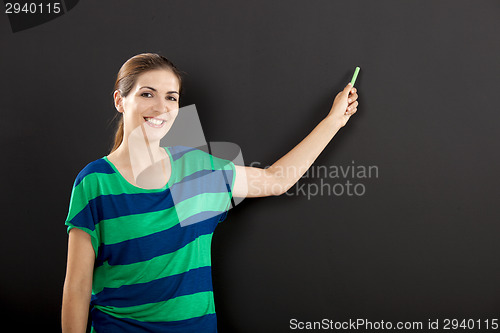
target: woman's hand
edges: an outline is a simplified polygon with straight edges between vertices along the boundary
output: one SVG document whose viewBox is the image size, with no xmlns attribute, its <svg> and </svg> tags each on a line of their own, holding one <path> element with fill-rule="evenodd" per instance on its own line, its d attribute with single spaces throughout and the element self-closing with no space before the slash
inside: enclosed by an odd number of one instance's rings
<svg viewBox="0 0 500 333">
<path fill-rule="evenodd" d="M 330 111 L 326 117 L 332 119 L 336 122 L 339 123 L 341 127 L 345 126 L 351 115 L 353 115 L 357 110 L 358 104 L 357 97 L 358 99 L 357 90 L 349 83 L 343 91 L 339 92 L 335 98 L 334 102 Z"/>
</svg>

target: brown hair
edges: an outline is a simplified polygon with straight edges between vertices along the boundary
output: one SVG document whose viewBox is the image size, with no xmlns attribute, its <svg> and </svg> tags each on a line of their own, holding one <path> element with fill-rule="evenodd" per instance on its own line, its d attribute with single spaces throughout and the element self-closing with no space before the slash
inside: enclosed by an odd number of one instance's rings
<svg viewBox="0 0 500 333">
<path fill-rule="evenodd" d="M 182 79 L 181 72 L 175 67 L 173 63 L 166 58 L 158 54 L 152 53 L 143 53 L 134 56 L 126 61 L 119 70 L 112 94 L 117 90 L 120 90 L 121 96 L 126 97 L 134 86 L 139 75 L 151 70 L 160 69 L 166 69 L 171 71 L 177 77 L 179 84 L 179 94 L 181 93 Z M 112 147 L 111 152 L 117 149 L 123 141 L 124 127 L 123 115 L 120 113 L 115 116 L 120 116 L 116 130 L 113 147 Z"/>
</svg>

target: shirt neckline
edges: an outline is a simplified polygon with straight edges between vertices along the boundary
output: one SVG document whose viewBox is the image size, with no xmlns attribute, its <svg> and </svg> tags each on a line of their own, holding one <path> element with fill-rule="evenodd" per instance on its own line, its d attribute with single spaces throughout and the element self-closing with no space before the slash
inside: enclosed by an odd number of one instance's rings
<svg viewBox="0 0 500 333">
<path fill-rule="evenodd" d="M 124 177 L 113 163 L 105 156 L 103 158 L 112 168 L 118 175 L 120 179 L 130 187 L 144 191 L 152 192 L 156 192 L 165 190 L 171 187 L 173 182 L 174 182 L 174 171 L 175 169 L 173 165 L 173 158 L 169 149 L 170 147 L 161 147 L 164 148 L 168 155 L 170 160 L 171 169 L 171 173 L 169 179 L 165 185 L 160 188 L 154 189 L 148 189 L 140 187 L 139 187 L 131 183 Z"/>
</svg>

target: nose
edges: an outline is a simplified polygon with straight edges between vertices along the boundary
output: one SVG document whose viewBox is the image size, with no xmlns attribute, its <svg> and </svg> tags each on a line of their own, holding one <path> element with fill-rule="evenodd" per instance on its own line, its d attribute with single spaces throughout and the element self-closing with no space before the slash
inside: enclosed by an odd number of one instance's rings
<svg viewBox="0 0 500 333">
<path fill-rule="evenodd" d="M 171 117 L 175 117 L 174 118 L 177 116 L 178 108 L 179 108 L 178 104 L 168 100 L 164 99 L 163 99 L 156 103 L 156 104 L 154 108 L 155 114 L 155 116 L 160 116 L 164 114 L 168 114 L 170 118 Z"/>
<path fill-rule="evenodd" d="M 165 100 L 161 99 L 157 104 L 155 108 L 155 111 L 160 114 L 166 113 L 171 111 L 172 108 L 169 102 Z"/>
</svg>

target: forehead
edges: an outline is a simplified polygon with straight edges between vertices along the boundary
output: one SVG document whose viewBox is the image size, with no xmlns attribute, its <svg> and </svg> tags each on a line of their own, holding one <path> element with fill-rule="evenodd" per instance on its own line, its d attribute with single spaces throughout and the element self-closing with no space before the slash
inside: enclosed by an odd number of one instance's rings
<svg viewBox="0 0 500 333">
<path fill-rule="evenodd" d="M 178 91 L 179 86 L 177 78 L 173 72 L 169 70 L 163 69 L 159 69 L 155 70 L 151 70 L 143 73 L 138 76 L 136 83 L 136 90 L 143 86 L 148 86 L 156 89 L 160 91 L 164 90 L 169 91 L 174 90 Z"/>
</svg>

